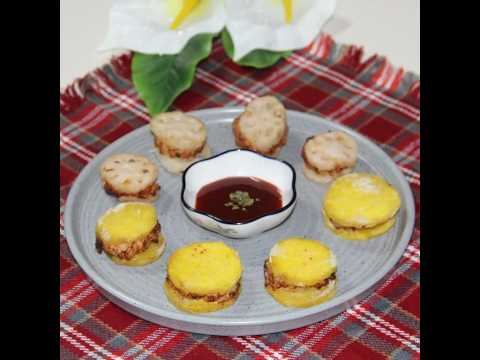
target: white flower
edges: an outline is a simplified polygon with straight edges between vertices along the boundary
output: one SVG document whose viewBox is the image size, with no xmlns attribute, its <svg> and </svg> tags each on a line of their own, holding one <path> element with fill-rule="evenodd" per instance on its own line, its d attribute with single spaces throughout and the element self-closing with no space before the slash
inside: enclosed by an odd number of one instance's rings
<svg viewBox="0 0 480 360">
<path fill-rule="evenodd" d="M 336 0 L 190 0 L 115 0 L 110 13 L 110 26 L 105 40 L 100 50 L 126 49 L 149 54 L 177 54 L 193 36 L 203 33 L 218 33 L 226 26 L 231 36 L 235 49 L 234 60 L 238 60 L 253 50 L 258 49 L 277 51 L 293 50 L 305 47 L 317 36 L 321 28 L 333 13 Z M 186 17 L 179 19 L 179 26 L 172 30 L 172 24 L 184 6 L 190 5 L 193 9 Z M 291 18 L 287 15 L 289 6 L 291 6 Z"/>
<path fill-rule="evenodd" d="M 176 0 L 115 0 L 110 12 L 110 26 L 105 40 L 99 50 L 121 50 L 126 49 L 147 54 L 175 54 L 181 51 L 188 41 L 195 35 L 205 33 L 219 33 L 225 25 L 226 15 L 223 0 L 200 0 L 198 5 L 194 8 L 192 12 L 174 31 L 170 26 L 181 9 L 182 1 Z"/>
<path fill-rule="evenodd" d="M 226 25 L 232 38 L 235 50 L 234 60 L 238 60 L 255 49 L 265 49 L 275 51 L 293 50 L 303 48 L 309 45 L 319 33 L 321 28 L 332 15 L 335 7 L 335 0 L 292 0 L 292 19 L 290 24 L 285 21 L 285 9 L 281 0 L 225 0 L 227 15 L 227 21 Z"/>
</svg>

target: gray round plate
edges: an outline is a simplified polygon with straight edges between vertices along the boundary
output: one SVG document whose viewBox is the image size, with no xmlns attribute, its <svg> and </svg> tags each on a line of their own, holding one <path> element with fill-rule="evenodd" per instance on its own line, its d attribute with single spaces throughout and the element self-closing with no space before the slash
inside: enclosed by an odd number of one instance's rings
<svg viewBox="0 0 480 360">
<path fill-rule="evenodd" d="M 220 335 L 252 335 L 276 332 L 301 327 L 330 317 L 348 308 L 368 295 L 389 273 L 402 255 L 410 239 L 414 224 L 414 203 L 410 187 L 392 160 L 375 144 L 348 128 L 318 117 L 294 111 L 288 111 L 289 133 L 288 142 L 278 157 L 293 165 L 297 173 L 298 204 L 292 214 L 281 226 L 250 239 L 229 239 L 203 229 L 191 222 L 183 211 L 180 202 L 181 177 L 169 174 L 161 168 L 159 175 L 161 193 L 156 205 L 163 233 L 167 240 L 166 250 L 161 259 L 154 263 L 140 268 L 119 266 L 110 261 L 105 254 L 100 255 L 95 252 L 95 227 L 97 219 L 109 208 L 116 204 L 116 199 L 105 194 L 100 182 L 98 170 L 101 162 L 110 155 L 121 152 L 137 153 L 146 156 L 158 164 L 148 126 L 141 127 L 111 144 L 100 153 L 83 169 L 69 193 L 65 211 L 65 233 L 71 252 L 80 266 L 93 281 L 98 289 L 113 302 L 135 315 L 161 325 L 190 332 Z M 307 136 L 328 130 L 341 130 L 350 134 L 358 142 L 359 158 L 354 170 L 375 173 L 383 177 L 400 192 L 402 203 L 394 228 L 384 235 L 367 241 L 348 241 L 335 236 L 323 224 L 321 213 L 323 197 L 328 185 L 322 185 L 308 181 L 303 174 L 300 150 Z M 244 268 L 242 279 L 242 291 L 235 305 L 222 311 L 199 315 L 184 314 L 169 303 L 163 291 L 167 260 L 173 251 L 189 243 L 207 240 L 222 241 L 239 252 Z M 336 297 L 328 302 L 306 309 L 286 308 L 274 301 L 264 289 L 263 263 L 276 241 L 292 236 L 299 236 L 321 240 L 331 248 L 338 258 L 338 288 Z M 214 154 L 235 147 L 230 124 L 244 108 L 219 108 L 196 111 L 191 113 L 204 121 L 208 130 L 208 141 Z"/>
</svg>

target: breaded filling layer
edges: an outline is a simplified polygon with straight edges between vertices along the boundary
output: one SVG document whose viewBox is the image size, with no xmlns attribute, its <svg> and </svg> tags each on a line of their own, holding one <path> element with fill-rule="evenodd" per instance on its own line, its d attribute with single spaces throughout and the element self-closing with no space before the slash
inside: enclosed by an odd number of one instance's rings
<svg viewBox="0 0 480 360">
<path fill-rule="evenodd" d="M 146 250 L 152 242 L 158 242 L 160 237 L 161 225 L 157 220 L 155 227 L 146 235 L 130 243 L 124 243 L 112 245 L 106 244 L 97 237 L 96 242 L 96 248 L 98 253 L 101 253 L 103 250 L 109 254 L 125 260 L 129 260 L 139 253 Z"/>
<path fill-rule="evenodd" d="M 185 292 L 175 286 L 168 276 L 167 276 L 166 280 L 171 287 L 181 295 L 186 298 L 193 299 L 201 299 L 207 302 L 216 302 L 221 303 L 238 297 L 240 290 L 240 279 L 236 284 L 230 291 L 225 294 L 220 294 L 200 295 L 193 293 Z"/>
<path fill-rule="evenodd" d="M 351 231 L 358 230 L 363 230 L 375 228 L 380 226 L 386 223 L 392 219 L 393 217 L 389 219 L 383 223 L 379 224 L 367 225 L 356 227 L 349 227 L 340 225 L 334 222 L 331 218 L 327 216 L 329 221 L 335 229 L 340 230 L 347 230 Z"/>
<path fill-rule="evenodd" d="M 281 288 L 285 288 L 293 290 L 296 289 L 300 289 L 315 288 L 319 290 L 323 288 L 336 279 L 336 272 L 334 272 L 327 278 L 313 285 L 309 286 L 301 286 L 291 285 L 280 279 L 275 278 L 272 271 L 268 259 L 264 263 L 264 270 L 265 286 L 270 288 L 274 290 Z"/>
<path fill-rule="evenodd" d="M 181 150 L 169 147 L 165 144 L 157 136 L 155 139 L 155 145 L 159 152 L 163 155 L 167 156 L 171 158 L 178 158 L 186 160 L 195 158 L 199 154 L 202 152 L 206 144 L 206 138 L 200 145 L 195 148 L 191 150 Z"/>
<path fill-rule="evenodd" d="M 116 190 L 106 181 L 105 180 L 104 185 L 105 190 L 108 194 L 113 195 L 119 197 L 124 196 L 135 197 L 139 199 L 149 199 L 155 196 L 160 187 L 156 182 L 153 183 L 146 188 L 136 193 L 128 193 L 120 192 Z"/>
</svg>

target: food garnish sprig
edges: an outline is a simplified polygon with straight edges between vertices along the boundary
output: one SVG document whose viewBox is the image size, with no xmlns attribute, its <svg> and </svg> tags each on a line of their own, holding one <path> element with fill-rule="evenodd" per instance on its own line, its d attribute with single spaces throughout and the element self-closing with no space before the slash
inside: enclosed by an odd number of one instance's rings
<svg viewBox="0 0 480 360">
<path fill-rule="evenodd" d="M 231 210 L 236 210 L 240 209 L 243 211 L 247 211 L 248 207 L 252 206 L 254 203 L 260 201 L 260 199 L 256 198 L 252 198 L 248 192 L 244 191 L 237 190 L 237 191 L 230 193 L 229 196 L 230 201 L 224 204 L 226 207 L 230 207 L 233 209 Z"/>
</svg>

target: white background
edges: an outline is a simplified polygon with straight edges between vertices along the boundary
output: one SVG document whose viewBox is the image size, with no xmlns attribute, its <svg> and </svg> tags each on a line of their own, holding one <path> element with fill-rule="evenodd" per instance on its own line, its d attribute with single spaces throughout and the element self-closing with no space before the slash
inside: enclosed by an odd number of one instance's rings
<svg viewBox="0 0 480 360">
<path fill-rule="evenodd" d="M 332 35 L 335 41 L 347 44 L 354 44 L 364 47 L 365 57 L 375 53 L 386 56 L 395 67 L 401 66 L 406 70 L 420 74 L 420 0 L 337 0 L 337 5 L 334 17 L 327 23 L 323 30 Z M 111 4 L 111 0 L 60 0 L 60 87 L 62 88 L 88 72 L 108 61 L 111 54 L 98 52 L 97 49 L 106 33 L 108 22 L 108 14 Z"/>
</svg>

